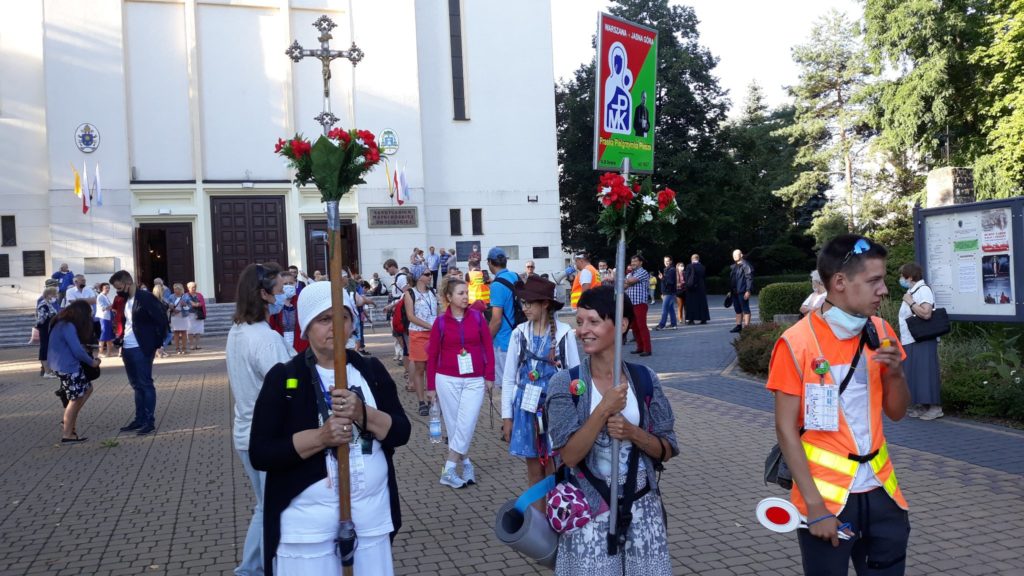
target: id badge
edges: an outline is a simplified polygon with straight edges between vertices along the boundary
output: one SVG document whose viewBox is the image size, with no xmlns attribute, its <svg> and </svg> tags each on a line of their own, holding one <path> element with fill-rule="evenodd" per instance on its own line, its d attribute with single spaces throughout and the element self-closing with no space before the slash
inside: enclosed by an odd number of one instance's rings
<svg viewBox="0 0 1024 576">
<path fill-rule="evenodd" d="M 337 460 L 333 449 L 328 449 L 326 455 L 327 479 L 329 488 L 335 488 L 338 484 L 338 471 Z"/>
<path fill-rule="evenodd" d="M 804 412 L 804 426 L 807 430 L 834 431 L 839 430 L 839 388 L 836 384 L 805 383 Z"/>
<path fill-rule="evenodd" d="M 349 455 L 351 491 L 355 493 L 365 490 L 365 477 L 364 458 L 362 452 L 359 448 L 359 442 L 357 437 L 350 447 Z"/>
<path fill-rule="evenodd" d="M 472 356 L 464 350 L 458 355 L 458 359 L 459 375 L 465 375 L 473 372 L 473 367 Z"/>
<path fill-rule="evenodd" d="M 527 412 L 534 413 L 536 412 L 542 392 L 542 387 L 535 385 L 529 384 L 525 386 L 520 405 L 521 409 Z"/>
</svg>

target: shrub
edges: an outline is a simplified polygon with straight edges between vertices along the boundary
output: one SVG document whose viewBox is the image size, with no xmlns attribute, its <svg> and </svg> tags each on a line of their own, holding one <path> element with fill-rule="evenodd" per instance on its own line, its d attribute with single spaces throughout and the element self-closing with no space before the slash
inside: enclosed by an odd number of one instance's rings
<svg viewBox="0 0 1024 576">
<path fill-rule="evenodd" d="M 747 326 L 731 344 L 736 349 L 738 366 L 745 372 L 760 376 L 767 376 L 772 351 L 776 342 L 786 328 L 770 322 Z"/>
<path fill-rule="evenodd" d="M 766 285 L 762 290 L 759 297 L 760 316 L 763 322 L 771 322 L 776 314 L 797 314 L 801 305 L 811 291 L 810 282 L 804 282 L 783 282 Z"/>
</svg>

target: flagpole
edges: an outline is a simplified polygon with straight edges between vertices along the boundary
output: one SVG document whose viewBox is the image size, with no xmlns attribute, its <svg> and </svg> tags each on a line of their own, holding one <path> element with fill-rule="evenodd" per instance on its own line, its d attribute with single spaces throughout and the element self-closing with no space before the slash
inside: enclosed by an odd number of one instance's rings
<svg viewBox="0 0 1024 576">
<path fill-rule="evenodd" d="M 625 255 L 625 227 L 620 229 L 616 252 L 615 297 L 615 319 L 613 381 L 613 389 L 617 389 L 621 382 L 622 364 L 624 285 Z M 618 535 L 617 531 L 618 511 L 619 462 L 620 440 L 612 438 L 611 449 L 611 476 L 609 482 L 610 493 L 609 512 L 609 523 L 607 539 L 608 555 L 614 555 L 617 551 L 624 554 L 624 550 L 618 550 Z M 622 174 L 628 185 L 630 166 L 630 159 L 627 155 L 622 161 Z M 634 446 L 634 450 L 639 449 Z"/>
</svg>

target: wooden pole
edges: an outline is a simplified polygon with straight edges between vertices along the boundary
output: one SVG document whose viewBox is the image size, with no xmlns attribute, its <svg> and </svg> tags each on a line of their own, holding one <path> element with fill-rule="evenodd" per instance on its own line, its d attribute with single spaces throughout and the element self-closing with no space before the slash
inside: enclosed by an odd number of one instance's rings
<svg viewBox="0 0 1024 576">
<path fill-rule="evenodd" d="M 329 269 L 332 301 L 333 348 L 335 387 L 347 389 L 347 372 L 346 341 L 344 337 L 344 322 L 342 312 L 344 305 L 342 266 L 342 235 L 339 224 L 330 229 L 331 222 L 329 217 L 329 228 L 330 258 Z M 354 545 L 354 527 L 352 523 L 350 474 L 349 469 L 349 455 L 350 445 L 346 443 L 337 447 L 336 456 L 338 471 L 337 487 L 339 498 L 339 540 L 343 540 L 347 536 L 351 536 Z M 353 576 L 353 561 L 345 562 L 343 555 L 342 570 L 343 576 Z M 346 529 L 351 529 L 351 534 L 346 534 Z"/>
</svg>

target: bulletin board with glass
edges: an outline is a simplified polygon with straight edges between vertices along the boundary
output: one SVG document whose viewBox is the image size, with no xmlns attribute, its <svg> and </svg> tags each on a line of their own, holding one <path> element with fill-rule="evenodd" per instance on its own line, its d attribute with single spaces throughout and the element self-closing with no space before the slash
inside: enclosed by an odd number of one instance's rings
<svg viewBox="0 0 1024 576">
<path fill-rule="evenodd" d="M 1024 197 L 914 210 L 916 256 L 925 270 L 925 280 L 934 293 L 937 307 L 945 308 L 950 318 L 956 320 L 1024 322 L 1024 299 L 1019 292 L 1024 283 L 1022 258 L 1015 252 L 1015 246 L 1024 246 L 1024 229 L 1021 218 L 1024 213 Z"/>
</svg>

